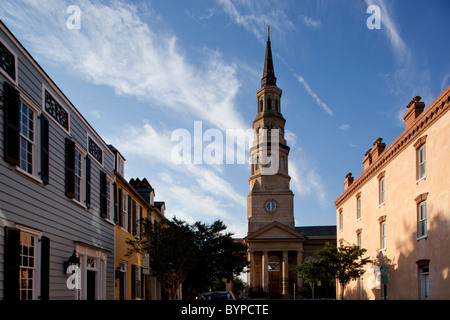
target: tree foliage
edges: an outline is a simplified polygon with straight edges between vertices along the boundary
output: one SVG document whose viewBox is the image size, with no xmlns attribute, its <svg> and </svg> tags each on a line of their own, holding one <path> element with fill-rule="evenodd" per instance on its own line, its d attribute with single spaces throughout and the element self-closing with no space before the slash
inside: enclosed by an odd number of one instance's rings
<svg viewBox="0 0 450 320">
<path fill-rule="evenodd" d="M 176 299 L 177 290 L 183 282 L 183 291 L 189 294 L 198 294 L 212 287 L 214 282 L 223 278 L 231 280 L 243 270 L 247 263 L 246 246 L 240 241 L 233 240 L 231 233 L 225 233 L 226 227 L 220 219 L 210 225 L 199 222 L 189 224 L 175 218 L 171 220 L 165 220 L 160 223 L 153 224 L 148 220 L 144 220 L 143 225 L 142 239 L 128 239 L 127 242 L 130 246 L 128 255 L 138 253 L 149 253 L 151 273 L 159 279 L 161 285 L 168 294 L 170 299 Z"/>
<path fill-rule="evenodd" d="M 324 280 L 324 274 L 326 271 L 322 260 L 313 259 L 311 260 L 299 263 L 299 264 L 295 269 L 299 274 L 303 281 L 309 284 L 311 288 L 312 294 L 312 298 L 314 301 L 314 292 L 315 284 L 319 281 Z"/>
<path fill-rule="evenodd" d="M 226 228 L 222 221 L 218 220 L 210 225 L 201 222 L 197 222 L 192 225 L 193 232 L 195 233 L 196 261 L 196 267 L 188 272 L 188 276 L 183 286 L 184 292 L 189 295 L 197 295 L 213 287 L 215 282 L 223 278 L 230 281 L 243 270 L 247 263 L 247 248 L 243 243 L 232 238 L 232 234 L 225 232 Z"/>
<path fill-rule="evenodd" d="M 130 256 L 136 252 L 149 254 L 150 266 L 151 275 L 156 276 L 171 300 L 176 300 L 178 289 L 185 279 L 188 273 L 196 265 L 195 256 L 195 234 L 191 229 L 190 225 L 183 221 L 178 220 L 175 218 L 172 220 L 164 220 L 158 223 L 153 223 L 147 219 L 142 222 L 143 230 L 141 239 L 128 239 L 127 242 L 130 246 L 128 253 Z"/>
<path fill-rule="evenodd" d="M 341 287 L 341 299 L 343 299 L 344 288 L 350 281 L 359 278 L 364 272 L 363 266 L 372 261 L 368 258 L 363 258 L 363 256 L 367 250 L 356 245 L 347 245 L 335 246 L 334 244 L 327 242 L 326 244 L 318 253 L 321 257 L 322 262 L 328 273 L 334 276 L 338 280 Z"/>
</svg>

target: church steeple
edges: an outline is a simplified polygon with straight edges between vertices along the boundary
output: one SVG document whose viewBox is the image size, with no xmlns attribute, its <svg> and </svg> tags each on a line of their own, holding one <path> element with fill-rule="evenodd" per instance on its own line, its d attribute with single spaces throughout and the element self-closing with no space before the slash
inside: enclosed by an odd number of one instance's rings
<svg viewBox="0 0 450 320">
<path fill-rule="evenodd" d="M 249 151 L 250 159 L 252 159 L 251 174 L 249 180 L 250 191 L 248 197 L 248 213 L 249 233 L 255 232 L 275 221 L 293 229 L 295 224 L 293 212 L 293 193 L 290 189 L 290 179 L 288 165 L 289 148 L 285 138 L 285 120 L 281 112 L 281 103 L 282 90 L 276 86 L 276 78 L 274 72 L 270 39 L 270 35 L 268 34 L 263 78 L 261 80 L 261 88 L 256 92 L 257 108 L 257 113 L 253 123 L 254 137 L 253 144 Z"/>
<path fill-rule="evenodd" d="M 270 26 L 268 26 L 268 37 L 267 39 L 266 50 L 264 68 L 263 77 L 261 80 L 261 85 L 264 86 L 271 85 L 276 86 L 276 77 L 275 77 L 273 64 L 271 47 L 270 36 Z"/>
</svg>

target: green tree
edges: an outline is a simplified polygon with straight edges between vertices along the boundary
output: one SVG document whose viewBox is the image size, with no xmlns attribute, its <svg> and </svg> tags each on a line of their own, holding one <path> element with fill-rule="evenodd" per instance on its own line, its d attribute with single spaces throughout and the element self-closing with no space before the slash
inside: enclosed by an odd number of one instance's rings
<svg viewBox="0 0 450 320">
<path fill-rule="evenodd" d="M 328 273 L 332 275 L 336 279 L 337 279 L 341 287 L 341 299 L 344 300 L 344 287 L 352 280 L 359 278 L 364 272 L 363 266 L 372 261 L 368 258 L 364 258 L 362 257 L 367 250 L 356 245 L 342 245 L 338 247 L 331 243 L 327 242 L 323 248 L 317 252 L 322 257 L 321 260 Z"/>
<path fill-rule="evenodd" d="M 196 248 L 196 268 L 189 271 L 186 281 L 183 285 L 183 289 L 186 295 L 197 295 L 212 288 L 216 282 L 224 278 L 230 282 L 235 275 L 239 275 L 247 264 L 247 248 L 243 243 L 232 238 L 232 233 L 225 233 L 226 227 L 222 221 L 218 220 L 209 225 L 201 222 L 197 222 L 192 225 L 192 229 L 195 235 L 194 243 Z"/>
<path fill-rule="evenodd" d="M 295 268 L 304 282 L 308 283 L 310 285 L 312 292 L 312 299 L 314 300 L 315 296 L 314 295 L 315 284 L 319 281 L 323 280 L 324 278 L 325 269 L 321 259 L 317 260 L 313 259 L 306 262 L 300 261 L 300 264 Z"/>
<path fill-rule="evenodd" d="M 167 292 L 169 299 L 174 300 L 177 298 L 177 292 L 184 280 L 186 279 L 188 272 L 196 266 L 196 248 L 194 243 L 195 235 L 190 225 L 173 217 L 173 220 L 164 220 L 158 223 L 152 223 L 149 219 L 145 219 L 142 224 L 143 230 L 141 239 L 126 239 L 129 246 L 128 255 L 132 255 L 136 253 L 148 253 L 150 262 L 150 271 L 152 275 L 157 277 L 160 282 L 163 289 Z"/>
<path fill-rule="evenodd" d="M 232 280 L 235 275 L 240 275 L 247 263 L 247 247 L 240 241 L 233 239 L 231 233 L 225 233 L 226 227 L 221 220 L 216 221 L 210 225 L 199 222 L 191 224 L 173 218 L 173 220 L 165 220 L 159 223 L 153 224 L 147 219 L 142 222 L 142 238 L 126 239 L 129 245 L 128 256 L 137 253 L 148 253 L 150 260 L 150 271 L 152 275 L 157 277 L 170 299 L 176 299 L 177 291 L 182 283 L 185 295 L 196 295 L 211 288 L 215 281 L 222 279 Z"/>
</svg>

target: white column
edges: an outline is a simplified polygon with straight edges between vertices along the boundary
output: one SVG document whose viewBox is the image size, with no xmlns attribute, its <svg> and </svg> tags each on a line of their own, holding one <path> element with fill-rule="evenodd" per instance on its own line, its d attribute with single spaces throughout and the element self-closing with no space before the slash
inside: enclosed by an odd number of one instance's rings
<svg viewBox="0 0 450 320">
<path fill-rule="evenodd" d="M 266 251 L 264 251 L 262 257 L 262 281 L 263 289 L 264 291 L 268 291 L 268 252 Z"/>
<path fill-rule="evenodd" d="M 282 295 L 286 295 L 288 292 L 288 251 L 283 251 L 282 264 Z"/>
</svg>

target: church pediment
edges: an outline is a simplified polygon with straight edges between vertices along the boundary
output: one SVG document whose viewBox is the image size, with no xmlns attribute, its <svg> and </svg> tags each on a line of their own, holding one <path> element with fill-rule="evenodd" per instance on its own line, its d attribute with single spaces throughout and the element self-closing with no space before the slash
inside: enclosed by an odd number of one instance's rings
<svg viewBox="0 0 450 320">
<path fill-rule="evenodd" d="M 246 239 L 247 241 L 262 240 L 306 240 L 303 234 L 296 231 L 276 221 L 247 236 Z"/>
</svg>

